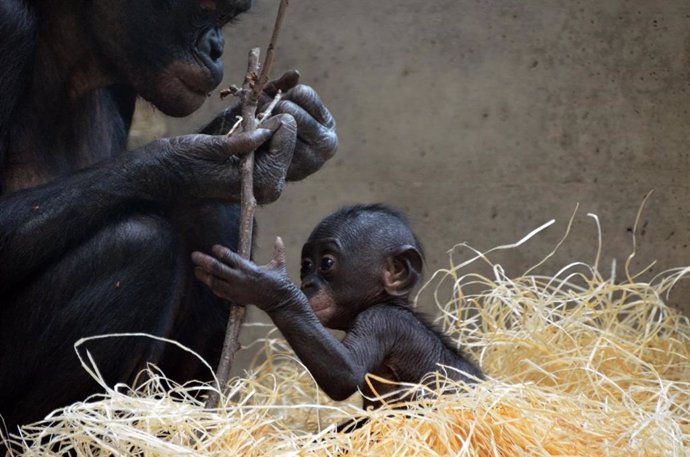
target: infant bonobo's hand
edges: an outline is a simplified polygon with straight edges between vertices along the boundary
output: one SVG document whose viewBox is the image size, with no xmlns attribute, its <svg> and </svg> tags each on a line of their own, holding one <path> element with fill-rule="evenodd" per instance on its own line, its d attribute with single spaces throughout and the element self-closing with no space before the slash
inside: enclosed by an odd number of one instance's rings
<svg viewBox="0 0 690 457">
<path fill-rule="evenodd" d="M 195 267 L 194 271 L 197 278 L 207 285 L 215 295 L 239 305 L 245 305 L 252 304 L 267 312 L 271 312 L 291 302 L 300 291 L 287 275 L 284 244 L 278 236 L 275 243 L 273 260 L 266 265 L 258 266 L 254 263 L 241 257 L 236 253 L 227 248 L 217 245 L 213 246 L 212 250 L 214 257 L 198 252 L 193 252 L 191 257 Z"/>
</svg>

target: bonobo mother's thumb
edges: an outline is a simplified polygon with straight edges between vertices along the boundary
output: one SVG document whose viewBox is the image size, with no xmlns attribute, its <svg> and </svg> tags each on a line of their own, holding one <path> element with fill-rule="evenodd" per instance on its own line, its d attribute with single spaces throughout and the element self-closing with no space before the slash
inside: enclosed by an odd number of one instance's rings
<svg viewBox="0 0 690 457">
<path fill-rule="evenodd" d="M 297 139 L 297 125 L 294 117 L 289 114 L 278 114 L 267 119 L 261 123 L 261 128 L 270 130 L 272 134 L 268 150 L 269 154 L 273 155 L 275 160 L 281 163 L 284 167 L 283 173 L 286 173 L 292 159 Z"/>
<path fill-rule="evenodd" d="M 293 69 L 286 72 L 279 78 L 271 81 L 266 84 L 264 88 L 264 93 L 272 97 L 276 95 L 277 91 L 279 90 L 284 93 L 288 91 L 299 84 L 300 75 L 299 71 Z"/>
<path fill-rule="evenodd" d="M 231 155 L 242 156 L 254 151 L 266 142 L 272 137 L 273 133 L 270 129 L 264 128 L 259 128 L 249 133 L 245 132 L 233 134 L 231 137 L 223 136 L 209 136 L 208 141 L 210 144 L 211 150 L 218 159 L 225 159 Z"/>
<path fill-rule="evenodd" d="M 297 125 L 295 119 L 291 114 L 280 114 L 274 115 L 261 122 L 260 127 L 262 129 L 268 129 L 273 132 L 274 135 L 284 136 L 287 138 L 281 141 L 294 141 L 297 131 Z M 278 138 L 274 138 L 275 141 Z"/>
</svg>

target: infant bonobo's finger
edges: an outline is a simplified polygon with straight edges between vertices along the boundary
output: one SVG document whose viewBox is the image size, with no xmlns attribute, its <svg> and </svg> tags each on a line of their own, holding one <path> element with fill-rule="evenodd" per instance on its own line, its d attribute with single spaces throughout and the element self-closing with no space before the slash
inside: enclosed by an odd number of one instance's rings
<svg viewBox="0 0 690 457">
<path fill-rule="evenodd" d="M 300 75 L 299 71 L 293 69 L 286 72 L 279 78 L 271 81 L 267 83 L 264 87 L 264 93 L 272 97 L 276 95 L 278 91 L 286 92 L 299 84 Z"/>
<path fill-rule="evenodd" d="M 231 278 L 235 278 L 236 274 L 233 269 L 230 268 L 213 257 L 207 255 L 197 251 L 196 251 L 191 254 L 191 259 L 194 264 L 208 274 L 224 280 L 228 280 Z"/>
<path fill-rule="evenodd" d="M 195 267 L 194 272 L 195 276 L 203 283 L 217 296 L 221 298 L 228 299 L 227 288 L 227 283 L 221 279 L 219 279 L 203 270 L 201 267 Z"/>
<path fill-rule="evenodd" d="M 212 248 L 212 252 L 217 259 L 221 261 L 228 266 L 232 268 L 239 268 L 244 261 L 241 256 L 228 248 L 221 245 L 213 245 Z"/>
<path fill-rule="evenodd" d="M 193 251 L 191 255 L 191 259 L 193 264 L 197 267 L 205 271 L 210 273 L 212 267 L 211 264 L 215 259 L 207 255 L 197 251 Z"/>
<path fill-rule="evenodd" d="M 198 266 L 193 269 L 195 275 L 199 280 L 210 288 L 216 279 L 210 274 L 201 267 Z"/>
<path fill-rule="evenodd" d="M 282 238 L 279 236 L 277 236 L 274 244 L 274 248 L 273 261 L 277 267 L 281 267 L 285 265 L 286 261 L 285 247 Z"/>
</svg>

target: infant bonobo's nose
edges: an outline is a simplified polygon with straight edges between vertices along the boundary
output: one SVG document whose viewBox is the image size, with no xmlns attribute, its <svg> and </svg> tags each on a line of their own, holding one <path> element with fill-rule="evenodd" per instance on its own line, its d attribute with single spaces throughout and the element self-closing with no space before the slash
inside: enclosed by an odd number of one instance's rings
<svg viewBox="0 0 690 457">
<path fill-rule="evenodd" d="M 302 292 L 309 298 L 318 290 L 317 282 L 311 279 L 307 279 L 302 282 L 301 287 Z"/>
</svg>

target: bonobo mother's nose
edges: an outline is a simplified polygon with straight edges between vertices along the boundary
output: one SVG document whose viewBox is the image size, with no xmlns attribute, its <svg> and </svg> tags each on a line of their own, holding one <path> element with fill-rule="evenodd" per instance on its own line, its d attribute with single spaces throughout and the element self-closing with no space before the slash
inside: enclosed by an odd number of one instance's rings
<svg viewBox="0 0 690 457">
<path fill-rule="evenodd" d="M 196 48 L 197 53 L 202 62 L 210 71 L 214 79 L 217 79 L 218 85 L 222 79 L 223 73 L 223 62 L 222 58 L 224 46 L 224 38 L 221 29 L 217 27 L 212 27 L 202 34 L 197 43 Z"/>
</svg>

